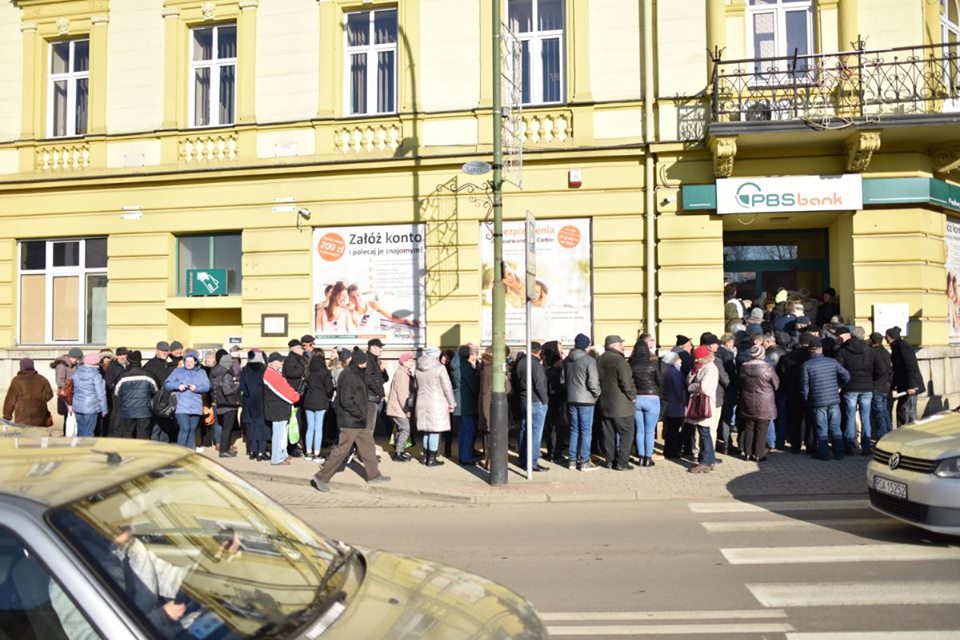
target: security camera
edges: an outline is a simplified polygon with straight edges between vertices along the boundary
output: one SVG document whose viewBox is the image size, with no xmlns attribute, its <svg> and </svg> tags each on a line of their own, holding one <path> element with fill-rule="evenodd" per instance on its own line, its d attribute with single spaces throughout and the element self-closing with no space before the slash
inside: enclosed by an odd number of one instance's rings
<svg viewBox="0 0 960 640">
<path fill-rule="evenodd" d="M 309 220 L 311 217 L 311 211 L 307 208 L 298 208 L 298 213 L 299 217 L 305 220 Z"/>
</svg>

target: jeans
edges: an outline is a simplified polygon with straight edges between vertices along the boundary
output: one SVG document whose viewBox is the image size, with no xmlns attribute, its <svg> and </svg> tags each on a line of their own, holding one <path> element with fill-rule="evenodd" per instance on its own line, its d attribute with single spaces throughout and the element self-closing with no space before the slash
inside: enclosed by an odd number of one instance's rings
<svg viewBox="0 0 960 640">
<path fill-rule="evenodd" d="M 77 437 L 93 437 L 95 431 L 98 414 L 97 413 L 87 414 L 76 413 L 77 427 Z"/>
<path fill-rule="evenodd" d="M 892 430 L 892 423 L 887 394 L 879 393 L 873 393 L 871 404 L 872 412 L 872 418 L 875 428 L 875 435 L 878 440 Z"/>
<path fill-rule="evenodd" d="M 873 392 L 844 392 L 842 396 L 843 406 L 843 436 L 846 448 L 853 448 L 856 443 L 856 415 L 858 407 L 861 421 L 861 443 L 864 450 L 869 450 L 871 446 L 870 439 L 871 433 L 870 412 Z"/>
<path fill-rule="evenodd" d="M 304 447 L 307 454 L 319 454 L 322 446 L 323 428 L 323 423 L 326 410 L 305 410 L 307 422 L 307 429 Z"/>
<path fill-rule="evenodd" d="M 767 426 L 765 437 L 766 439 L 767 448 L 771 450 L 775 448 L 776 440 L 776 426 L 774 420 L 770 420 Z"/>
<path fill-rule="evenodd" d="M 592 431 L 595 407 L 594 405 L 579 405 L 569 404 L 567 409 L 570 426 L 570 434 L 568 452 L 568 459 L 575 464 L 578 460 L 584 464 L 590 460 L 592 437 Z"/>
<path fill-rule="evenodd" d="M 287 420 L 272 421 L 271 457 L 270 462 L 275 465 L 281 463 L 288 458 L 287 447 L 288 439 Z"/>
<path fill-rule="evenodd" d="M 775 420 L 775 448 L 780 449 L 784 448 L 787 437 L 788 429 L 787 406 L 787 398 L 785 393 L 779 391 L 775 393 L 775 402 L 778 416 Z"/>
<path fill-rule="evenodd" d="M 697 425 L 697 430 L 700 437 L 700 463 L 706 465 L 714 465 L 716 461 L 715 453 L 710 426 L 703 426 Z"/>
<path fill-rule="evenodd" d="M 813 407 L 811 408 L 816 424 L 816 433 L 818 442 L 823 442 L 828 440 L 838 441 L 842 439 L 840 409 L 840 405 L 831 405 L 824 407 Z"/>
<path fill-rule="evenodd" d="M 179 432 L 177 438 L 177 444 L 187 447 L 192 449 L 196 447 L 196 429 L 201 416 L 192 414 L 175 413 L 176 421 L 179 427 Z"/>
<path fill-rule="evenodd" d="M 538 466 L 543 430 L 547 409 L 547 405 L 533 400 L 532 405 L 532 467 Z M 525 414 L 520 423 L 519 448 L 519 464 L 524 467 L 527 465 L 526 456 L 526 436 L 527 434 Z M 525 406 L 520 409 L 525 412 Z"/>
<path fill-rule="evenodd" d="M 656 426 L 659 418 L 660 408 L 660 397 L 651 395 L 637 395 L 635 402 L 635 438 L 638 456 L 642 457 L 653 457 Z"/>
<path fill-rule="evenodd" d="M 440 433 L 423 433 L 423 450 L 435 453 L 438 451 L 440 442 Z"/>
<path fill-rule="evenodd" d="M 459 461 L 464 464 L 473 462 L 473 449 L 476 432 L 477 422 L 477 416 L 460 416 L 459 421 L 458 444 L 458 451 Z"/>
</svg>

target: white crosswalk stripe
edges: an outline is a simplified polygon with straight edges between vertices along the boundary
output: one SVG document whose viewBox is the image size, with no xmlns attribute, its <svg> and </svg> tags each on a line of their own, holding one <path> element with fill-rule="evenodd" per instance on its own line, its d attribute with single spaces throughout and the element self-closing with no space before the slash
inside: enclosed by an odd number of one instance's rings
<svg viewBox="0 0 960 640">
<path fill-rule="evenodd" d="M 960 630 L 938 631 L 930 631 L 914 630 L 916 631 L 878 632 L 792 632 L 786 634 L 787 640 L 956 640 L 960 635 Z"/>
<path fill-rule="evenodd" d="M 750 583 L 745 586 L 763 607 L 862 606 L 893 605 L 945 605 L 960 604 L 960 581 L 898 581 L 841 582 L 828 582 L 806 583 L 793 582 L 779 583 Z"/>
<path fill-rule="evenodd" d="M 719 620 L 742 619 L 764 619 L 787 618 L 786 612 L 780 609 L 756 609 L 752 610 L 725 610 L 703 611 L 698 610 L 688 611 L 681 610 L 661 611 L 645 611 L 633 612 L 621 611 L 599 612 L 569 612 L 541 613 L 541 618 L 548 622 L 597 621 L 652 621 L 675 620 Z"/>
<path fill-rule="evenodd" d="M 929 547 L 901 544 L 872 544 L 868 545 L 838 545 L 774 547 L 734 548 L 720 549 L 722 553 L 730 564 L 808 564 L 814 562 L 828 563 L 851 562 L 887 562 L 949 560 L 960 559 L 960 548 L 952 547 Z"/>
<path fill-rule="evenodd" d="M 780 634 L 795 630 L 793 626 L 783 621 L 787 616 L 785 611 L 777 609 L 753 609 L 749 610 L 702 610 L 575 612 L 558 612 L 542 613 L 541 618 L 547 623 L 550 636 L 591 636 L 706 635 L 738 636 L 746 634 Z M 663 624 L 669 621 L 679 621 L 672 624 Z M 634 624 L 611 624 L 627 622 Z M 571 623 L 567 624 L 553 624 L 549 623 Z"/>
<path fill-rule="evenodd" d="M 690 510 L 694 513 L 710 514 L 731 513 L 776 512 L 791 512 L 833 510 L 869 509 L 869 502 L 865 499 L 852 499 L 850 500 L 818 500 L 774 501 L 758 503 L 734 502 L 697 502 L 688 504 Z"/>
<path fill-rule="evenodd" d="M 883 516 L 873 518 L 831 519 L 806 521 L 787 517 L 775 520 L 708 521 L 700 523 L 707 532 L 714 533 L 744 533 L 812 529 L 830 529 L 839 527 L 852 528 L 859 528 L 863 527 L 878 528 L 903 527 L 901 523 L 891 518 Z"/>
<path fill-rule="evenodd" d="M 548 627 L 548 633 L 552 636 L 606 636 L 621 635 L 632 636 L 655 635 L 729 635 L 740 636 L 748 634 L 786 633 L 795 630 L 791 625 L 784 623 L 747 623 L 719 625 L 715 623 L 700 624 L 654 625 L 624 625 Z"/>
</svg>

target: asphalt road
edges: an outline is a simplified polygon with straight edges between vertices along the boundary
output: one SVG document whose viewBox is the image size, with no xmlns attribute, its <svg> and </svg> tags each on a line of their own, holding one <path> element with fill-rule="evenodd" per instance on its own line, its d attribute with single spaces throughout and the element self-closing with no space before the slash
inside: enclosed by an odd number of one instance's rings
<svg viewBox="0 0 960 640">
<path fill-rule="evenodd" d="M 870 512 L 864 496 L 753 501 L 717 500 L 467 506 L 345 493 L 321 496 L 306 488 L 262 482 L 260 486 L 322 532 L 348 542 L 420 556 L 472 571 L 507 585 L 527 597 L 543 615 L 554 637 L 596 637 L 785 638 L 792 640 L 935 640 L 960 638 L 960 539 L 933 535 Z"/>
</svg>

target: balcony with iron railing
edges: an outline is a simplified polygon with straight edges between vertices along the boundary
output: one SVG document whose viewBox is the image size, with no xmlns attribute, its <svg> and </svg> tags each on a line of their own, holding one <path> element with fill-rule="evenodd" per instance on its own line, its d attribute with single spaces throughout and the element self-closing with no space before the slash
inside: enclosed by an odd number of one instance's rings
<svg viewBox="0 0 960 640">
<path fill-rule="evenodd" d="M 847 52 L 735 60 L 723 60 L 718 50 L 713 57 L 711 133 L 759 131 L 803 125 L 826 129 L 855 125 L 914 124 L 960 122 L 960 57 L 956 46 L 936 45 L 867 50 L 861 47 Z"/>
</svg>

